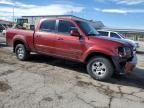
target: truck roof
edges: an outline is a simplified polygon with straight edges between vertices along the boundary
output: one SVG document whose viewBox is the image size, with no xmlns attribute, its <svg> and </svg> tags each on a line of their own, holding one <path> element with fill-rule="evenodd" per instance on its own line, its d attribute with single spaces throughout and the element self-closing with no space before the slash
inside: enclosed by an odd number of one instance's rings
<svg viewBox="0 0 144 108">
<path fill-rule="evenodd" d="M 79 17 L 72 15 L 45 15 L 43 16 L 21 16 L 24 17 L 46 17 L 43 19 L 50 19 L 48 18 L 53 19 L 53 18 L 56 19 L 58 18 L 63 19 L 69 19 L 78 20 L 85 21 L 89 21 L 89 20 Z"/>
</svg>

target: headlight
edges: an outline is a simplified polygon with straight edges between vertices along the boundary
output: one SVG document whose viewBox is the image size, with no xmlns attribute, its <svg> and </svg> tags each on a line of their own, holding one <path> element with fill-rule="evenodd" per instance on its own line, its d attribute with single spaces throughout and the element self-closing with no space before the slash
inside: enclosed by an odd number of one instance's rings
<svg viewBox="0 0 144 108">
<path fill-rule="evenodd" d="M 124 57 L 128 56 L 132 54 L 131 49 L 128 47 L 119 47 L 118 49 L 118 53 L 120 57 Z"/>
</svg>

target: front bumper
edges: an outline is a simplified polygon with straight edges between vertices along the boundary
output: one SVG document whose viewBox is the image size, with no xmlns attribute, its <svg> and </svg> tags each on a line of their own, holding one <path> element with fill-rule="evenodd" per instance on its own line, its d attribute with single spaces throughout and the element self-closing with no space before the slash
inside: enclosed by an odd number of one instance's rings
<svg viewBox="0 0 144 108">
<path fill-rule="evenodd" d="M 127 62 L 132 60 L 134 58 L 132 57 L 126 58 L 122 58 L 117 56 L 113 56 L 112 59 L 115 69 L 115 73 L 119 75 L 124 75 L 125 73 L 125 66 Z"/>
<path fill-rule="evenodd" d="M 127 62 L 125 66 L 125 73 L 127 74 L 131 74 L 135 68 L 138 61 L 136 54 L 135 54 L 132 60 Z"/>
</svg>

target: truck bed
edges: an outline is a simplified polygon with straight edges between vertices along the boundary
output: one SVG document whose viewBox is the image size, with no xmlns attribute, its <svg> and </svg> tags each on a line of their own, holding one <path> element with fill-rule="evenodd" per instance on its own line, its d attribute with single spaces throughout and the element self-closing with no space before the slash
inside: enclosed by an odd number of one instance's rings
<svg viewBox="0 0 144 108">
<path fill-rule="evenodd" d="M 20 36 L 23 40 L 25 40 L 24 44 L 25 42 L 32 50 L 33 46 L 33 39 L 34 31 L 30 30 L 16 29 L 8 29 L 6 33 L 6 41 L 7 45 L 12 46 L 13 46 L 14 39 L 16 41 L 18 37 L 19 40 Z"/>
</svg>

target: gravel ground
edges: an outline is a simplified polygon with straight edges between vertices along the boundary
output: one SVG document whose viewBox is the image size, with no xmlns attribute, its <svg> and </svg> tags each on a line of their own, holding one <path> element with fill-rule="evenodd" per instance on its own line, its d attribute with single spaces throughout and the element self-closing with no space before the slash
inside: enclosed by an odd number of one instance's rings
<svg viewBox="0 0 144 108">
<path fill-rule="evenodd" d="M 109 82 L 101 82 L 94 80 L 86 73 L 85 69 L 85 65 L 77 63 L 45 56 L 34 54 L 30 57 L 29 61 L 22 62 L 17 60 L 10 47 L 7 47 L 3 44 L 4 40 L 0 38 L 0 98 L 0 108 L 126 108 L 124 107 L 131 108 L 144 108 L 144 55 L 138 55 L 139 61 L 137 67 L 134 72 L 129 78 L 121 77 L 116 78 L 116 77 L 112 78 Z"/>
</svg>

